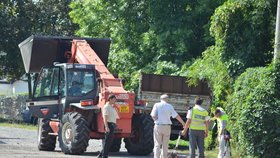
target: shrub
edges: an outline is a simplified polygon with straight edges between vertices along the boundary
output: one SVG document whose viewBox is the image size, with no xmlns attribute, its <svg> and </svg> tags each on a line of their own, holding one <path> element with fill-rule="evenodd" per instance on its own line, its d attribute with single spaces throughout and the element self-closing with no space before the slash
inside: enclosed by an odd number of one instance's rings
<svg viewBox="0 0 280 158">
<path fill-rule="evenodd" d="M 223 48 L 216 46 L 212 46 L 203 52 L 203 54 L 202 58 L 198 59 L 189 67 L 187 77 L 190 78 L 189 83 L 195 85 L 200 80 L 207 80 L 208 83 L 213 93 L 213 106 L 212 104 L 213 109 L 214 109 L 219 106 L 224 107 L 225 105 L 226 98 L 232 91 L 232 78 L 229 76 L 227 67 L 226 66 L 221 59 L 221 52 L 223 52 Z"/>
<path fill-rule="evenodd" d="M 235 144 L 242 157 L 261 157 L 263 158 L 280 157 L 280 108 L 280 76 L 279 67 L 278 63 L 276 66 L 272 65 L 267 67 L 250 68 L 240 75 L 235 82 L 233 94 L 229 101 L 227 109 L 231 117 L 231 130 Z"/>
<path fill-rule="evenodd" d="M 217 129 L 215 130 L 210 130 L 208 134 L 208 136 L 205 140 L 205 149 L 207 150 L 211 150 L 215 148 L 217 144 L 216 137 L 217 139 Z"/>
</svg>

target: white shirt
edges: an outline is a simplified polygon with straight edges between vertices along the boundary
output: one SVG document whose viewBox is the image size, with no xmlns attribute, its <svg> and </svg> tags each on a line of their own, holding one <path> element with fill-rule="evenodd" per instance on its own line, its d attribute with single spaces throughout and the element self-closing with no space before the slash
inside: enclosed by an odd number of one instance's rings
<svg viewBox="0 0 280 158">
<path fill-rule="evenodd" d="M 192 117 L 192 108 L 190 111 L 189 109 L 186 117 L 187 119 L 191 119 Z M 202 111 L 206 111 L 204 108 L 199 105 L 195 105 L 196 108 L 198 108 L 198 110 Z M 205 117 L 205 121 L 207 121 L 211 119 L 209 118 L 211 117 L 207 116 Z"/>
<path fill-rule="evenodd" d="M 162 100 L 160 101 L 162 102 L 156 103 L 154 105 L 151 114 L 152 117 L 157 117 L 157 120 L 154 121 L 155 124 L 160 125 L 171 125 L 172 123 L 170 119 L 170 117 L 175 118 L 178 114 L 174 109 L 172 105 Z"/>
<path fill-rule="evenodd" d="M 116 123 L 116 119 L 118 119 L 118 114 L 116 110 L 113 106 L 108 103 L 110 102 L 107 102 L 103 108 L 102 110 L 103 118 L 106 114 L 107 118 L 108 123 L 109 122 Z"/>
</svg>

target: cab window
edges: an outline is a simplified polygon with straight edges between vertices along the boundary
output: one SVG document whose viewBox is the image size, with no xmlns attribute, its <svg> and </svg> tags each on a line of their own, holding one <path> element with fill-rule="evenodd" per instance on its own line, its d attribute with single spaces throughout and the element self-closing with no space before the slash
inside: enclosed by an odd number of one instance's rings
<svg viewBox="0 0 280 158">
<path fill-rule="evenodd" d="M 37 83 L 35 88 L 34 95 L 35 98 L 41 97 L 56 96 L 59 94 L 59 68 L 46 68 L 42 69 L 40 74 L 38 77 Z"/>
<path fill-rule="evenodd" d="M 78 70 L 69 70 L 67 73 L 67 88 L 68 96 L 82 96 L 88 93 L 94 89 L 95 87 L 94 83 L 95 79 L 95 75 L 94 72 L 90 71 Z"/>
</svg>

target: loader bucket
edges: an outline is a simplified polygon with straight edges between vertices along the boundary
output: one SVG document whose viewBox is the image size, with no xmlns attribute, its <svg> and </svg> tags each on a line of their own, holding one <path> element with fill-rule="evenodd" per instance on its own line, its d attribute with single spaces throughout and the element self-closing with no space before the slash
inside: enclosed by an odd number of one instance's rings
<svg viewBox="0 0 280 158">
<path fill-rule="evenodd" d="M 111 41 L 109 38 L 87 38 L 63 37 L 41 36 L 31 36 L 25 40 L 18 45 L 20 49 L 23 60 L 26 73 L 39 72 L 43 66 L 52 66 L 54 62 L 66 63 L 67 61 L 65 54 L 66 51 L 71 51 L 71 45 L 73 39 L 81 39 L 86 40 L 91 47 L 98 55 L 105 65 L 107 65 L 108 59 L 109 50 Z"/>
</svg>

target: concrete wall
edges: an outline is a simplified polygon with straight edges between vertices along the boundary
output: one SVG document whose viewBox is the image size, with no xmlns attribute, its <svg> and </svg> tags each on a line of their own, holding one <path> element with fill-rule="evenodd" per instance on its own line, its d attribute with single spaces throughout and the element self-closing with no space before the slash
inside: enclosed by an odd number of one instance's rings
<svg viewBox="0 0 280 158">
<path fill-rule="evenodd" d="M 19 81 L 15 81 L 12 85 L 13 94 L 26 93 L 28 93 L 28 83 L 27 81 L 17 80 Z"/>
<path fill-rule="evenodd" d="M 17 80 L 19 81 L 15 81 L 13 84 L 5 83 L 0 83 L 0 95 L 4 95 L 8 96 L 15 95 L 22 93 L 28 93 L 28 85 L 27 81 Z"/>
<path fill-rule="evenodd" d="M 0 95 L 12 95 L 12 89 L 11 84 L 5 83 L 0 83 Z"/>
</svg>

